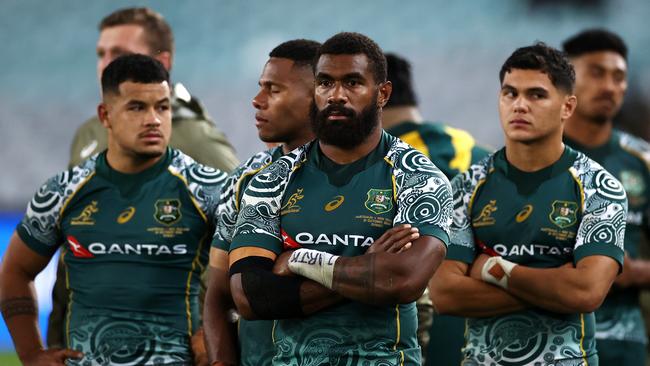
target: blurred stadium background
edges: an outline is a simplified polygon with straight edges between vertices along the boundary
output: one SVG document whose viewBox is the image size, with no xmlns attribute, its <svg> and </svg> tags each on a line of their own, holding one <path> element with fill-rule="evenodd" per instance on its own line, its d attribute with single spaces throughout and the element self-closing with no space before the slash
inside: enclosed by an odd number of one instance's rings
<svg viewBox="0 0 650 366">
<path fill-rule="evenodd" d="M 646 29 L 650 5 L 647 0 L 480 0 L 468 1 L 414 0 L 408 1 L 358 0 L 353 3 L 341 0 L 323 2 L 284 0 L 272 2 L 260 0 L 240 1 L 104 1 L 62 0 L 51 2 L 32 0 L 3 0 L 0 4 L 0 39 L 3 49 L 0 65 L 0 163 L 6 173 L 0 175 L 0 256 L 29 198 L 45 179 L 66 167 L 70 143 L 76 128 L 94 112 L 99 96 L 95 67 L 95 46 L 99 19 L 116 9 L 129 6 L 150 6 L 164 15 L 174 30 L 177 45 L 172 78 L 184 83 L 193 95 L 199 97 L 221 129 L 226 131 L 241 160 L 264 147 L 256 139 L 251 101 L 256 92 L 258 76 L 270 50 L 280 42 L 294 38 L 309 38 L 322 41 L 338 31 L 359 31 L 376 40 L 384 50 L 396 52 L 412 60 L 420 104 L 424 117 L 469 130 L 483 144 L 498 147 L 502 142 L 497 113 L 498 70 L 502 62 L 515 48 L 540 40 L 556 47 L 566 37 L 586 27 L 606 27 L 620 34 L 630 47 L 628 96 L 619 123 L 625 128 L 648 139 L 650 80 L 650 34 Z M 48 268 L 37 280 L 42 323 L 50 308 L 49 290 L 53 281 L 54 270 Z M 4 323 L 0 321 L 0 365 L 11 365 L 13 347 Z"/>
</svg>

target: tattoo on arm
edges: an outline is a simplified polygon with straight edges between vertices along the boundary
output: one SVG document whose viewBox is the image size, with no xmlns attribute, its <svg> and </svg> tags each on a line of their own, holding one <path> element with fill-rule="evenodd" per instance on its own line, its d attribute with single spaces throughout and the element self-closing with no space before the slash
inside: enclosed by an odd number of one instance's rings
<svg viewBox="0 0 650 366">
<path fill-rule="evenodd" d="M 352 286 L 357 286 L 365 290 L 365 297 L 370 301 L 376 301 L 375 284 L 375 254 L 370 254 L 367 261 L 362 259 L 357 261 L 353 265 L 345 266 L 341 266 L 340 270 L 334 272 L 334 276 L 332 285 L 334 291 L 337 291 L 343 287 Z"/>
<path fill-rule="evenodd" d="M 5 321 L 15 316 L 20 315 L 37 315 L 37 305 L 35 299 L 31 297 L 19 297 L 15 298 L 12 298 L 5 300 L 0 303 L 0 307 Z"/>
</svg>

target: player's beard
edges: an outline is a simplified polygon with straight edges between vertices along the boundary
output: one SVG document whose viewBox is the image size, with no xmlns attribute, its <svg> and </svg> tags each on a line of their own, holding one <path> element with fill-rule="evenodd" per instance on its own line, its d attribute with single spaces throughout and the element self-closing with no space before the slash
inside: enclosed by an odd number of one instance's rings
<svg viewBox="0 0 650 366">
<path fill-rule="evenodd" d="M 357 114 L 354 110 L 347 108 L 340 104 L 330 104 L 324 110 L 319 110 L 313 101 L 310 113 L 311 126 L 314 133 L 319 140 L 329 145 L 336 146 L 343 149 L 350 149 L 359 145 L 366 140 L 379 124 L 378 118 L 379 112 L 379 108 L 377 105 L 377 97 L 375 97 L 370 104 Z M 334 111 L 349 118 L 348 120 L 338 121 L 330 121 L 326 118 Z"/>
</svg>

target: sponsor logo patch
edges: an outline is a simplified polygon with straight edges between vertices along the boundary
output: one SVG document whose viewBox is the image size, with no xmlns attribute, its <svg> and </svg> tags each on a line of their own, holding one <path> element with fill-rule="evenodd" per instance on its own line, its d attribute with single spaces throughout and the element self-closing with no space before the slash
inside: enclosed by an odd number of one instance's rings
<svg viewBox="0 0 650 366">
<path fill-rule="evenodd" d="M 68 245 L 73 255 L 78 258 L 93 258 L 94 256 L 93 254 L 80 244 L 78 240 L 73 236 L 68 234 L 67 239 Z"/>
</svg>

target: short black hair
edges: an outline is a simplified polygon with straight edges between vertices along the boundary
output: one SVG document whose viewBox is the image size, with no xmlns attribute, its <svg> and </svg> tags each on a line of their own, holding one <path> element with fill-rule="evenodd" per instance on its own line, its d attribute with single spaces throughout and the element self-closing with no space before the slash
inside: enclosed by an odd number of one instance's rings
<svg viewBox="0 0 650 366">
<path fill-rule="evenodd" d="M 286 41 L 277 46 L 269 53 L 269 57 L 280 58 L 285 58 L 294 61 L 294 64 L 300 66 L 314 66 L 316 62 L 316 57 L 321 44 L 318 42 L 312 40 L 302 39 L 296 39 L 294 40 Z"/>
<path fill-rule="evenodd" d="M 354 32 L 341 32 L 331 37 L 323 43 L 318 53 L 318 58 L 323 55 L 327 54 L 338 55 L 345 55 L 364 54 L 368 59 L 376 83 L 384 83 L 387 79 L 387 71 L 386 59 L 382 50 L 372 39 L 362 34 Z"/>
<path fill-rule="evenodd" d="M 169 82 L 169 73 L 159 61 L 149 56 L 137 54 L 129 54 L 118 57 L 114 60 L 106 67 L 102 73 L 101 79 L 102 91 L 104 95 L 108 93 L 119 94 L 119 85 L 124 82 L 129 81 L 137 83 L 160 83 L 165 81 Z"/>
<path fill-rule="evenodd" d="M 500 82 L 503 83 L 505 74 L 513 69 L 532 70 L 538 70 L 548 75 L 551 82 L 555 87 L 572 95 L 575 82 L 575 72 L 573 67 L 565 54 L 561 51 L 549 46 L 542 42 L 537 42 L 534 45 L 520 48 L 514 51 L 508 59 L 504 62 L 499 74 Z"/>
<path fill-rule="evenodd" d="M 627 61 L 628 48 L 621 37 L 614 33 L 605 29 L 599 28 L 585 30 L 571 37 L 563 42 L 563 50 L 567 53 L 569 57 L 576 57 L 587 53 L 603 51 L 612 51 L 618 53 Z"/>
<path fill-rule="evenodd" d="M 392 93 L 385 107 L 384 108 L 402 106 L 417 106 L 417 98 L 414 91 L 412 83 L 411 65 L 407 60 L 394 53 L 386 53 L 385 55 L 387 63 L 387 78 L 392 84 Z"/>
</svg>

